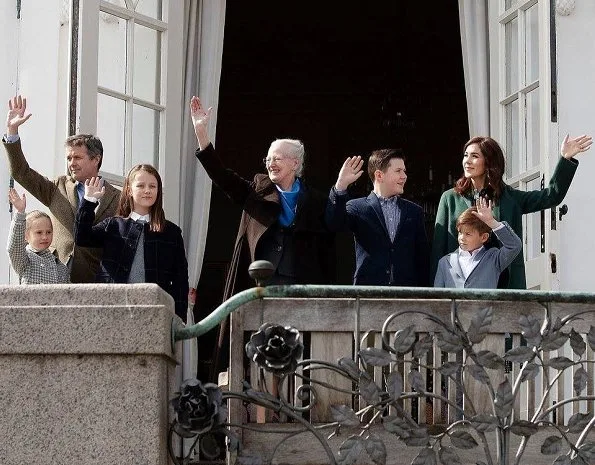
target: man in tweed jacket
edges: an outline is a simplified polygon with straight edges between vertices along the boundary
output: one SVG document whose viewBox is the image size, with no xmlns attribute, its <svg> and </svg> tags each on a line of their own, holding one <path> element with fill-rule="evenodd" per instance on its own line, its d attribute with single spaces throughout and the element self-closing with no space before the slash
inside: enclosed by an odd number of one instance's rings
<svg viewBox="0 0 595 465">
<path fill-rule="evenodd" d="M 54 237 L 50 251 L 55 250 L 61 262 L 68 265 L 71 270 L 71 282 L 76 283 L 95 282 L 96 275 L 101 257 L 101 249 L 75 246 L 73 234 L 75 217 L 84 189 L 84 181 L 89 178 L 98 176 L 103 156 L 103 149 L 100 139 L 90 135 L 71 136 L 66 141 L 66 158 L 70 175 L 63 175 L 51 181 L 30 167 L 22 151 L 18 129 L 32 114 L 26 114 L 26 99 L 19 96 L 9 101 L 9 110 L 7 116 L 7 129 L 3 141 L 8 157 L 12 177 L 42 203 L 49 208 L 54 228 Z M 105 194 L 96 211 L 96 223 L 115 214 L 120 192 L 105 181 Z"/>
</svg>

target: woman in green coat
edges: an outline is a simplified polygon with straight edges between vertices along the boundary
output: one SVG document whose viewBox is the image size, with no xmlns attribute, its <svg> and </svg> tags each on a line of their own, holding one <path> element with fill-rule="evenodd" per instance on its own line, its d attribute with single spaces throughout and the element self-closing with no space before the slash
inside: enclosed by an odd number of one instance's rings
<svg viewBox="0 0 595 465">
<path fill-rule="evenodd" d="M 561 146 L 561 157 L 546 189 L 533 191 L 522 191 L 505 184 L 502 179 L 505 169 L 505 162 L 502 149 L 496 141 L 489 137 L 474 137 L 465 144 L 462 163 L 464 172 L 462 177 L 456 182 L 455 187 L 442 194 L 437 211 L 431 258 L 431 279 L 433 283 L 439 259 L 443 256 L 456 250 L 458 246 L 456 220 L 461 213 L 474 204 L 479 197 L 485 197 L 495 202 L 493 214 L 500 221 L 505 221 L 511 226 L 518 236 L 522 238 L 522 215 L 550 208 L 559 205 L 565 197 L 578 165 L 578 161 L 574 159 L 575 155 L 589 149 L 592 143 L 592 138 L 584 135 L 571 140 L 567 134 Z M 509 267 L 507 278 L 503 272 L 499 287 L 514 289 L 526 289 L 524 256 L 521 252 Z"/>
</svg>

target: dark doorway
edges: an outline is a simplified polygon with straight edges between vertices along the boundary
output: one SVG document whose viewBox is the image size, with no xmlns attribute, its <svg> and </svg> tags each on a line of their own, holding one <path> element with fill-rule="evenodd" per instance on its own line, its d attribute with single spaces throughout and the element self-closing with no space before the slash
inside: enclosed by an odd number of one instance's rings
<svg viewBox="0 0 595 465">
<path fill-rule="evenodd" d="M 363 3 L 330 1 L 266 2 L 227 1 L 223 61 L 218 112 L 216 149 L 227 166 L 249 179 L 265 169 L 260 162 L 274 138 L 288 137 L 302 139 L 306 148 L 306 179 L 309 184 L 326 192 L 334 183 L 340 166 L 347 155 L 367 155 L 371 150 L 386 147 L 403 147 L 407 157 L 408 179 L 405 196 L 426 206 L 429 229 L 433 224 L 432 211 L 442 191 L 459 175 L 462 146 L 469 136 L 468 132 L 457 1 L 423 2 L 390 1 Z M 203 313 L 211 310 L 200 306 L 202 292 L 222 292 L 223 283 L 215 287 L 207 276 L 212 265 L 219 270 L 222 264 L 230 261 L 240 216 L 240 207 L 234 205 L 214 186 L 212 195 L 208 237 L 201 281 L 208 282 L 208 287 L 199 286 L 197 302 Z M 347 234 L 339 239 L 338 252 L 340 259 L 337 280 L 341 285 L 350 283 L 353 270 L 353 239 Z M 370 181 L 362 176 L 354 191 L 362 195 L 369 193 Z"/>
</svg>

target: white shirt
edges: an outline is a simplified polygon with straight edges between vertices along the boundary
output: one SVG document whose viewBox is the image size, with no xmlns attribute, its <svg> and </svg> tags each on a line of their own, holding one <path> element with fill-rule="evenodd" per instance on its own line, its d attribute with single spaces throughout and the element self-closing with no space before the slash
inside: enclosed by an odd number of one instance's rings
<svg viewBox="0 0 595 465">
<path fill-rule="evenodd" d="M 471 252 L 465 251 L 460 248 L 458 250 L 458 258 L 459 264 L 463 273 L 464 278 L 467 279 L 468 277 L 480 261 L 476 256 L 486 247 L 482 246 L 481 247 Z M 504 223 L 500 223 L 498 226 L 493 229 L 494 232 L 504 227 Z"/>
</svg>

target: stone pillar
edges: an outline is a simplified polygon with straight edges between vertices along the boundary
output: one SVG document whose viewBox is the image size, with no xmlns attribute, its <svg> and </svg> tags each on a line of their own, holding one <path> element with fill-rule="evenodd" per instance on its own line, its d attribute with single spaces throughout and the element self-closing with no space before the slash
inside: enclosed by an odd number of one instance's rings
<svg viewBox="0 0 595 465">
<path fill-rule="evenodd" d="M 3 465 L 66 464 L 104 465 L 123 464 L 168 465 L 167 436 L 170 410 L 168 404 L 175 388 L 175 369 L 181 355 L 181 343 L 173 353 L 171 342 L 171 322 L 175 317 L 173 299 L 156 285 L 48 285 L 0 287 L 0 460 Z"/>
</svg>

